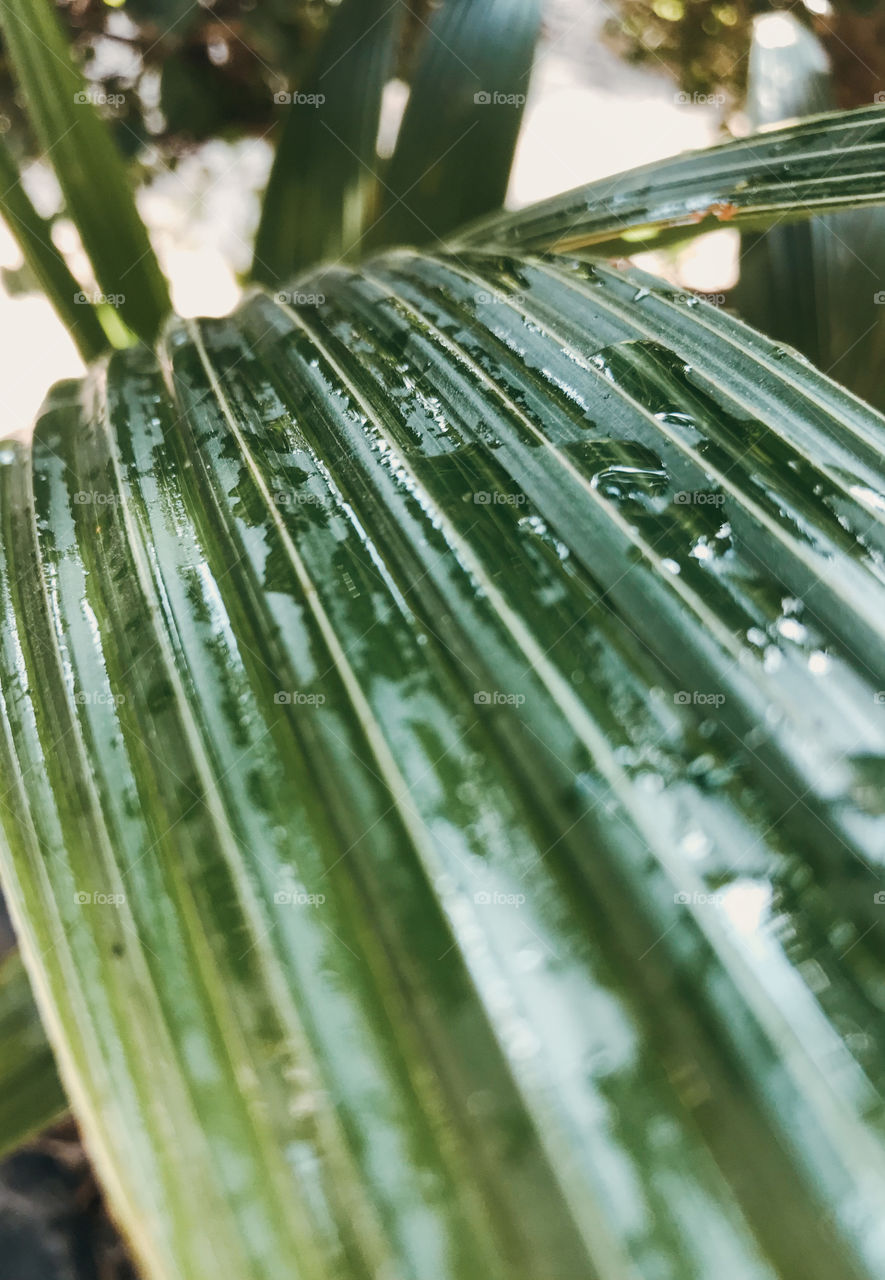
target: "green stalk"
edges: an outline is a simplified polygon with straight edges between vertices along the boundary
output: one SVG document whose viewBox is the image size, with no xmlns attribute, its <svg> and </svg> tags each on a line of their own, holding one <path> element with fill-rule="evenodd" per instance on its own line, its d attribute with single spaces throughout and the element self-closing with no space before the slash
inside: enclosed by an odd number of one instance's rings
<svg viewBox="0 0 885 1280">
<path fill-rule="evenodd" d="M 0 7 L 0 27 L 14 73 L 22 91 L 28 115 L 46 159 L 51 163 L 63 191 L 67 212 L 75 224 L 104 295 L 116 306 L 128 327 L 146 342 L 155 338 L 170 307 L 167 285 L 136 209 L 125 165 L 91 97 L 87 83 L 72 61 L 60 24 L 49 0 L 5 0 Z"/>
<path fill-rule="evenodd" d="M 30 1136 L 44 1129 L 67 1110 L 67 1099 L 58 1078 L 52 1053 L 35 1006 L 28 978 L 18 952 L 13 950 L 0 963 L 0 1156 L 14 1149 Z"/>
</svg>

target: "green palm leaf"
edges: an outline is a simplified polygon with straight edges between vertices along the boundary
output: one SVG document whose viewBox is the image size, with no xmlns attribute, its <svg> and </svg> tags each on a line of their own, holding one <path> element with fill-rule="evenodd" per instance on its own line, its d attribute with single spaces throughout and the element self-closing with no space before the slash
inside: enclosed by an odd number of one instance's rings
<svg viewBox="0 0 885 1280">
<path fill-rule="evenodd" d="M 881 373 L 885 356 L 885 313 L 882 283 L 885 278 L 885 215 L 881 208 L 851 209 L 750 233 L 741 239 L 740 280 L 729 298 L 744 319 L 803 352 L 811 361 L 879 409 L 885 407 Z M 794 16 L 781 14 L 757 19 L 748 65 L 747 111 L 754 128 L 832 107 L 835 94 L 824 49 L 817 37 Z M 779 28 L 791 37 L 787 43 L 767 41 L 765 21 L 788 24 Z"/>
<path fill-rule="evenodd" d="M 52 242 L 50 224 L 37 212 L 23 188 L 17 166 L 7 146 L 0 139 L 0 209 L 8 226 L 21 248 L 25 260 L 76 343 L 81 354 L 86 361 L 99 355 L 110 345 L 93 306 L 88 303 L 80 285 L 68 268 L 63 257 Z"/>
<path fill-rule="evenodd" d="M 56 1073 L 53 1056 L 35 1008 L 27 975 L 18 953 L 14 950 L 0 961 L 0 1155 L 4 1155 L 60 1117 L 67 1109 L 67 1100 Z"/>
<path fill-rule="evenodd" d="M 392 72 L 401 14 L 400 0 L 344 0 L 333 16 L 307 82 L 298 92 L 280 94 L 286 116 L 266 192 L 256 239 L 252 276 L 268 285 L 285 284 L 294 273 L 324 258 L 337 259 L 354 252 L 360 243 L 377 203 L 378 186 L 376 144 L 383 89 Z"/>
<path fill-rule="evenodd" d="M 51 0 L 5 0 L 0 7 L 0 28 L 9 59 L 27 105 L 29 119 L 45 156 L 55 172 L 64 195 L 66 210 L 77 228 L 103 294 L 133 333 L 152 342 L 170 308 L 168 289 L 135 205 L 124 165 L 105 122 L 99 116 L 84 77 L 73 64 Z M 10 229 L 17 235 L 15 220 Z"/>
<path fill-rule="evenodd" d="M 541 0 L 447 0 L 429 22 L 395 150 L 383 182 L 380 216 L 369 237 L 374 244 L 434 243 L 471 220 L 498 209 L 503 204 L 526 97 L 541 15 Z"/>
<path fill-rule="evenodd" d="M 867 1280 L 884 1275 L 880 865 L 882 827 L 885 420 L 801 361 L 729 317 L 636 273 L 469 251 L 457 256 L 402 253 L 302 281 L 317 303 L 286 308 L 256 293 L 233 318 L 175 325 L 154 357 L 132 350 L 52 395 L 31 448 L 8 448 L 0 475 L 0 752 L 6 788 L 2 875 L 65 1082 L 114 1206 L 150 1278 L 400 1277 L 416 1280 L 582 1276 L 679 1280 Z"/>
<path fill-rule="evenodd" d="M 460 244 L 488 248 L 491 243 L 511 251 L 537 251 L 554 248 L 565 252 L 591 247 L 598 252 L 635 252 L 725 225 L 752 228 L 837 210 L 882 203 L 885 198 L 885 107 L 831 113 L 698 152 L 688 153 L 586 185 L 513 214 L 500 214 L 480 222 L 457 238 Z"/>
</svg>

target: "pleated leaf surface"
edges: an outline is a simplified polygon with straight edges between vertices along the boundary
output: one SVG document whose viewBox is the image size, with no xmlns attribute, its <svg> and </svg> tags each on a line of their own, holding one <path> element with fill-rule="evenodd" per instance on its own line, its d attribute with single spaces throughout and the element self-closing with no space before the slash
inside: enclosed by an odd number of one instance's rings
<svg viewBox="0 0 885 1280">
<path fill-rule="evenodd" d="M 298 308 L 255 293 L 232 318 L 175 323 L 156 354 L 130 349 L 50 397 L 31 447 L 4 445 L 0 470 L 0 739 L 4 885 L 66 1088 L 114 1207 L 149 1280 L 326 1280 L 571 1280 L 869 1280 L 884 1277 L 882 781 L 885 776 L 885 420 L 787 351 L 711 307 L 640 275 L 563 260 L 400 253 L 300 281 Z"/>
</svg>

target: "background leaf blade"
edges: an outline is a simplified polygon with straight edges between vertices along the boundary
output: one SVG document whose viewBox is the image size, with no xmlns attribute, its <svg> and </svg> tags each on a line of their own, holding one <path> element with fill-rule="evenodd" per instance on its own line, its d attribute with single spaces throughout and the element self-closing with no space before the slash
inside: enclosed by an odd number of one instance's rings
<svg viewBox="0 0 885 1280">
<path fill-rule="evenodd" d="M 18 242 L 26 263 L 34 273 L 60 318 L 67 327 L 85 360 L 93 359 L 107 349 L 109 343 L 95 312 L 52 240 L 50 224 L 38 214 L 24 190 L 15 162 L 4 142 L 0 141 L 0 208 L 11 232 Z"/>
<path fill-rule="evenodd" d="M 68 1101 L 57 1076 L 53 1055 L 40 1021 L 25 970 L 17 951 L 11 951 L 0 964 L 0 1155 L 4 1155 L 61 1117 L 68 1110 Z"/>
<path fill-rule="evenodd" d="M 739 281 L 729 300 L 746 320 L 804 353 L 811 361 L 878 408 L 885 407 L 880 372 L 885 360 L 885 294 L 880 287 L 885 275 L 885 212 L 874 207 L 815 217 L 807 222 L 771 227 L 760 233 L 748 233 L 742 238 Z M 816 36 L 791 15 L 778 15 L 782 33 L 790 34 L 791 41 L 770 47 L 764 38 L 766 18 L 756 18 L 749 62 L 747 111 L 756 129 L 833 107 L 834 98 L 828 59 Z"/>
<path fill-rule="evenodd" d="M 429 19 L 396 145 L 383 185 L 382 212 L 370 238 L 373 244 L 433 243 L 468 222 L 502 206 L 526 98 L 542 10 L 538 0 L 448 0 Z"/>
<path fill-rule="evenodd" d="M 396 40 L 401 14 L 398 0 L 345 0 L 333 14 L 307 82 L 293 93 L 286 93 L 285 118 L 263 204 L 252 268 L 253 278 L 268 285 L 284 284 L 296 273 L 320 260 L 344 258 L 359 246 L 377 201 L 377 157 L 375 148 L 384 86 L 393 69 Z"/>
<path fill-rule="evenodd" d="M 652 248 L 722 226 L 752 227 L 833 210 L 881 204 L 885 190 L 885 111 L 879 106 L 829 114 L 699 152 L 693 152 L 597 181 L 519 212 L 484 220 L 457 236 L 454 243 L 486 248 L 492 244 L 514 251 L 575 250 L 588 247 L 607 254 Z"/>
<path fill-rule="evenodd" d="M 0 11 L 0 24 L 11 62 L 28 107 L 30 122 L 63 190 L 67 213 L 75 223 L 102 291 L 115 302 L 128 327 L 147 342 L 155 338 L 170 308 L 167 286 L 137 211 L 125 169 L 108 130 L 92 102 L 86 82 L 73 63 L 50 0 L 9 0 Z"/>
</svg>

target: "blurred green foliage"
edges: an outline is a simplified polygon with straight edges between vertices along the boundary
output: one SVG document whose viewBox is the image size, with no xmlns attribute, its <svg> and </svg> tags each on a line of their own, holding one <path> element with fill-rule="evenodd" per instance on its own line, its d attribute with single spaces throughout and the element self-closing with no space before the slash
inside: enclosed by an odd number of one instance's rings
<svg viewBox="0 0 885 1280">
<path fill-rule="evenodd" d="M 723 92 L 735 101 L 742 97 L 746 78 L 746 52 L 749 46 L 753 10 L 746 0 L 617 0 L 616 11 L 606 24 L 606 35 L 618 52 L 629 62 L 664 67 L 674 74 L 682 90 L 689 94 L 705 95 Z"/>
<path fill-rule="evenodd" d="M 769 3 L 765 0 L 616 0 L 604 31 L 609 44 L 628 62 L 669 71 L 689 98 L 702 103 L 712 95 L 724 95 L 724 104 L 733 109 L 744 104 L 754 16 L 782 10 L 804 23 L 821 41 L 832 64 L 834 102 L 841 107 L 864 105 L 878 99 L 874 96 L 885 89 L 885 0 L 817 0 L 812 4 Z"/>
<path fill-rule="evenodd" d="M 280 117 L 273 94 L 301 82 L 336 4 L 323 0 L 128 0 L 116 5 L 97 0 L 76 0 L 56 5 L 69 40 L 89 80 L 102 96 L 100 103 L 125 154 L 135 157 L 147 143 L 168 164 L 194 145 L 212 137 L 235 138 L 246 135 L 264 135 L 274 129 Z M 38 154 L 4 56 L 0 58 L 0 128 L 20 158 Z M 415 35 L 432 7 L 430 0 L 411 0 L 400 59 L 408 60 Z"/>
</svg>

